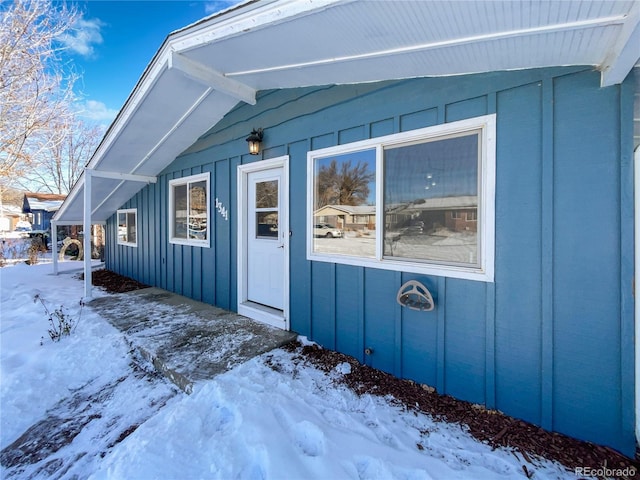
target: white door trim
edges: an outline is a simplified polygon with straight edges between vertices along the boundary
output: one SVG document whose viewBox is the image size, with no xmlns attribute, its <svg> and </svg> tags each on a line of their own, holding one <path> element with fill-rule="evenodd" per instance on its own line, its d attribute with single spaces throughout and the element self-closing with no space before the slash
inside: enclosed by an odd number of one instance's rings
<svg viewBox="0 0 640 480">
<path fill-rule="evenodd" d="M 289 311 L 289 294 L 290 290 L 289 273 L 289 170 L 288 166 L 289 156 L 285 155 L 277 158 L 240 165 L 237 169 L 237 195 L 238 209 L 237 216 L 238 220 L 237 233 L 237 296 L 238 300 L 237 309 L 239 314 L 285 330 L 290 330 Z M 248 204 L 247 206 L 248 174 L 274 168 L 282 168 L 283 172 L 281 189 L 283 207 L 280 214 L 279 223 L 281 231 L 285 233 L 283 241 L 284 247 L 284 307 L 282 311 L 270 308 L 247 301 L 247 243 L 246 239 Z"/>
</svg>

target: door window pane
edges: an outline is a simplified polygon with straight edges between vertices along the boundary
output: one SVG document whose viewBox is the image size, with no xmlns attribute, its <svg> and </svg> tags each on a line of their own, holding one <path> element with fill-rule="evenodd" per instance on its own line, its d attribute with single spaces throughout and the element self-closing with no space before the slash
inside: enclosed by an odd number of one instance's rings
<svg viewBox="0 0 640 480">
<path fill-rule="evenodd" d="M 273 209 L 278 207 L 278 181 L 276 180 L 257 182 L 255 186 L 256 190 L 256 208 L 268 208 Z"/>
<path fill-rule="evenodd" d="M 256 238 L 271 238 L 278 239 L 278 210 L 274 211 L 262 211 L 256 213 Z"/>
</svg>

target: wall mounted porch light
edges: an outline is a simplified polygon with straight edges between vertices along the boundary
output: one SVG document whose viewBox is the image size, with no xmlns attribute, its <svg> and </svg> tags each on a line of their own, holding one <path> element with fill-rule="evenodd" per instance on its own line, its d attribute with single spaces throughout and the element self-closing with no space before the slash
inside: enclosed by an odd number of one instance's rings
<svg viewBox="0 0 640 480">
<path fill-rule="evenodd" d="M 262 127 L 256 130 L 255 127 L 250 134 L 246 139 L 248 143 L 249 147 L 249 153 L 252 155 L 258 155 L 260 151 L 260 145 L 262 141 L 263 137 L 263 131 Z"/>
</svg>

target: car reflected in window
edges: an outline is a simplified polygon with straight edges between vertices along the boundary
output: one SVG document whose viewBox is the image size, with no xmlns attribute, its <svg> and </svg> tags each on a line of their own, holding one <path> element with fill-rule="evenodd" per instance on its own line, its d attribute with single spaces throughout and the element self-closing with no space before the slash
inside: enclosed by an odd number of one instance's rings
<svg viewBox="0 0 640 480">
<path fill-rule="evenodd" d="M 325 223 L 314 224 L 314 236 L 318 237 L 333 238 L 342 238 L 343 234 L 341 230 L 329 224 Z"/>
</svg>

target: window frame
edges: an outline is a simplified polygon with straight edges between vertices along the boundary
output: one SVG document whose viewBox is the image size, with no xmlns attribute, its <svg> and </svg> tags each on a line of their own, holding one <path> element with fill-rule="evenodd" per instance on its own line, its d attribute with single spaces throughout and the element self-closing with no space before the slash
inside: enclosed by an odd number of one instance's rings
<svg viewBox="0 0 640 480">
<path fill-rule="evenodd" d="M 138 217 L 137 208 L 130 208 L 126 209 L 121 209 L 117 210 L 116 215 L 116 234 L 117 244 L 130 247 L 138 247 Z M 127 240 L 123 241 L 121 240 L 117 230 L 120 225 L 119 218 L 120 214 L 125 214 L 126 222 Z M 135 214 L 135 242 L 128 241 L 129 235 L 128 236 L 129 229 L 128 220 L 131 213 Z"/>
<path fill-rule="evenodd" d="M 170 244 L 184 245 L 198 247 L 210 248 L 212 213 L 211 204 L 210 171 L 205 173 L 197 174 L 173 179 L 168 181 L 168 235 Z M 175 237 L 175 216 L 174 212 L 175 206 L 174 189 L 178 186 L 186 186 L 187 190 L 187 200 L 189 193 L 189 184 L 200 182 L 206 181 L 206 213 L 207 223 L 205 240 L 179 238 Z"/>
<path fill-rule="evenodd" d="M 307 151 L 307 204 L 306 233 L 307 259 L 309 260 L 439 276 L 489 282 L 494 282 L 495 254 L 495 195 L 496 149 L 496 113 L 477 117 L 345 144 L 315 150 Z M 384 226 L 384 148 L 412 142 L 420 143 L 472 132 L 478 130 L 481 144 L 479 164 L 478 219 L 478 266 L 473 266 L 394 259 L 383 255 L 383 234 L 376 236 L 376 252 L 374 258 L 315 252 L 313 230 L 314 220 L 313 211 L 315 186 L 314 182 L 315 160 L 334 155 L 346 154 L 364 150 L 375 150 L 376 160 L 375 184 L 376 226 Z"/>
</svg>

